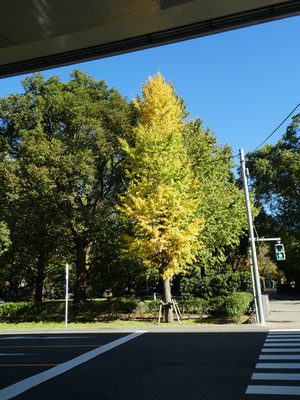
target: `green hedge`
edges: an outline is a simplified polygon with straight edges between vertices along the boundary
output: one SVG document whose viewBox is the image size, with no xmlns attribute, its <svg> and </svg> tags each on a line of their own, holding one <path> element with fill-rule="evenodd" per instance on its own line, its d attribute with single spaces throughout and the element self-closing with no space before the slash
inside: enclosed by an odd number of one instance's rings
<svg viewBox="0 0 300 400">
<path fill-rule="evenodd" d="M 161 303 L 161 300 L 146 300 L 145 303 L 146 307 L 150 313 L 158 313 L 159 311 L 159 307 Z"/>
<path fill-rule="evenodd" d="M 252 305 L 253 299 L 253 295 L 248 292 L 237 292 L 225 297 L 219 296 L 208 300 L 197 298 L 186 300 L 178 301 L 179 306 L 184 313 L 191 314 L 196 314 L 201 317 L 205 314 L 220 317 L 230 318 L 235 320 L 239 320 L 242 316 L 248 313 Z"/>
<path fill-rule="evenodd" d="M 251 276 L 249 272 L 238 272 L 234 273 L 230 273 L 219 275 L 204 277 L 198 276 L 190 277 L 192 278 L 185 277 L 182 279 L 180 287 L 182 295 L 186 298 L 194 297 L 198 297 L 206 299 L 210 299 L 218 297 L 226 297 L 236 292 L 251 292 L 252 288 L 251 281 Z"/>
<path fill-rule="evenodd" d="M 232 318 L 236 320 L 240 319 L 242 316 L 248 313 L 253 301 L 253 296 L 251 293 L 247 292 L 236 292 L 226 298 L 225 297 L 224 305 L 226 316 Z"/>
<path fill-rule="evenodd" d="M 208 312 L 208 303 L 209 302 L 204 299 L 198 298 L 192 298 L 188 299 L 179 301 L 178 302 L 179 307 L 182 312 L 189 314 L 198 314 L 200 317 L 204 315 L 203 314 Z"/>
<path fill-rule="evenodd" d="M 26 302 L 12 303 L 6 303 L 0 306 L 0 322 L 26 322 L 49 321 L 57 322 L 64 320 L 65 310 L 65 302 L 61 301 L 49 301 L 41 303 Z M 70 300 L 69 305 L 69 320 L 74 322 L 79 321 L 89 321 L 97 319 L 106 314 L 114 315 L 121 314 L 129 314 L 138 309 L 139 304 L 139 300 L 135 298 L 111 298 L 98 301 L 96 300 L 90 300 L 83 304 L 74 304 Z"/>
<path fill-rule="evenodd" d="M 247 292 L 237 292 L 225 297 L 220 296 L 207 300 L 199 298 L 191 298 L 187 300 L 177 300 L 180 310 L 186 314 L 193 314 L 197 315 L 201 318 L 205 314 L 235 319 L 236 320 L 247 313 L 253 300 L 252 294 Z M 130 314 L 139 310 L 140 302 L 138 298 L 111 298 L 102 300 L 91 300 L 80 306 L 69 301 L 69 322 L 85 322 L 107 318 L 114 318 L 121 314 Z M 34 322 L 43 321 L 60 322 L 64 320 L 65 304 L 63 301 L 48 301 L 50 302 L 38 303 L 23 302 L 17 303 L 6 303 L 0 306 L 0 322 Z M 161 301 L 146 301 L 146 309 L 152 313 L 157 314 Z"/>
</svg>

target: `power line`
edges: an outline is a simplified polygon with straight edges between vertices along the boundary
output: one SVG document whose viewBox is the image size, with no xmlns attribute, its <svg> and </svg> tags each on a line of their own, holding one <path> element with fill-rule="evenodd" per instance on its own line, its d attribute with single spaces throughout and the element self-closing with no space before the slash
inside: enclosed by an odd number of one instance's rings
<svg viewBox="0 0 300 400">
<path fill-rule="evenodd" d="M 252 152 L 254 152 L 260 147 L 277 131 L 283 124 L 293 113 L 300 105 L 300 103 L 297 104 L 297 105 L 285 118 L 268 136 L 260 145 L 255 148 Z M 229 161 L 230 159 L 237 158 L 239 159 L 241 157 L 237 154 L 233 154 L 235 155 L 231 155 L 214 159 L 212 160 L 208 160 L 197 163 L 200 164 L 209 164 L 220 161 Z"/>
<path fill-rule="evenodd" d="M 297 105 L 286 117 L 271 133 L 260 145 L 255 148 L 253 152 L 254 152 L 260 147 L 275 133 L 283 124 L 293 113 L 300 105 L 300 103 L 297 104 Z"/>
</svg>

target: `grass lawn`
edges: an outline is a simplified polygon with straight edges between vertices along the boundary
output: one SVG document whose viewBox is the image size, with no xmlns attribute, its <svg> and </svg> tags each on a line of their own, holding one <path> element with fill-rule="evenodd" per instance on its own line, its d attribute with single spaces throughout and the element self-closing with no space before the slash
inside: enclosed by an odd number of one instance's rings
<svg viewBox="0 0 300 400">
<path fill-rule="evenodd" d="M 99 322 L 72 322 L 68 323 L 68 328 L 85 328 L 91 327 L 91 328 L 120 327 L 129 327 L 152 326 L 166 326 L 179 325 L 177 321 L 171 324 L 167 324 L 163 322 L 159 325 L 157 320 L 113 320 L 115 321 Z M 49 328 L 47 329 L 56 328 L 65 328 L 65 322 L 56 323 L 58 322 L 42 322 L 32 322 L 10 323 L 0 323 L 0 331 L 6 329 L 28 329 Z M 227 319 L 221 318 L 206 318 L 202 319 L 197 318 L 193 319 L 184 319 L 180 321 L 180 325 L 202 325 L 225 324 L 232 323 L 234 322 Z M 243 318 L 239 323 L 245 323 L 248 318 Z"/>
<path fill-rule="evenodd" d="M 115 320 L 117 321 L 99 322 L 86 322 L 88 323 L 80 322 L 77 323 L 73 322 L 68 323 L 68 328 L 75 328 L 94 327 L 98 327 L 100 328 L 104 327 L 108 327 L 129 326 L 127 327 L 136 326 L 144 326 L 146 325 L 153 326 L 157 325 L 157 322 L 141 321 L 131 321 Z M 64 322 L 59 323 L 55 322 L 46 322 L 40 321 L 42 322 L 32 322 L 10 323 L 0 323 L 0 329 L 25 329 L 46 328 L 64 328 L 65 326 Z"/>
</svg>

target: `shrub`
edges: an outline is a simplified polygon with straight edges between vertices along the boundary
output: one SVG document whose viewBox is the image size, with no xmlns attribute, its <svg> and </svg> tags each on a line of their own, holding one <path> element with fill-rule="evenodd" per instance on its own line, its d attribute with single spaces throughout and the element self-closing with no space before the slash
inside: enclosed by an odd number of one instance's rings
<svg viewBox="0 0 300 400">
<path fill-rule="evenodd" d="M 64 302 L 47 302 L 43 303 L 23 302 L 19 302 L 17 303 L 6 303 L 0 307 L 0 317 L 2 321 L 19 322 L 46 321 L 59 321 L 63 319 L 64 313 Z"/>
<path fill-rule="evenodd" d="M 145 302 L 146 306 L 148 309 L 150 313 L 158 313 L 159 311 L 159 307 L 161 303 L 161 300 L 150 300 Z"/>
<path fill-rule="evenodd" d="M 216 296 L 218 297 L 211 298 L 208 302 L 209 314 L 219 316 L 223 316 L 225 313 L 225 305 L 224 307 L 225 298 L 221 296 Z"/>
<path fill-rule="evenodd" d="M 1 321 L 16 322 L 50 321 L 56 322 L 64 320 L 65 306 L 65 301 L 50 301 L 48 302 L 38 303 L 30 302 L 6 303 L 0 306 L 0 317 Z M 135 298 L 111 298 L 101 301 L 90 300 L 83 304 L 74 304 L 73 302 L 69 302 L 69 321 L 90 321 L 98 318 L 103 314 L 120 314 L 124 313 L 128 314 L 131 313 L 137 309 L 139 304 L 139 300 Z"/>
<path fill-rule="evenodd" d="M 128 297 L 121 297 L 119 298 L 111 298 L 107 299 L 104 305 L 105 306 L 107 306 L 106 312 L 117 313 L 126 313 L 128 314 L 133 312 L 138 309 L 139 303 L 139 299 L 132 297 L 126 298 Z"/>
<path fill-rule="evenodd" d="M 187 299 L 179 301 L 178 302 L 179 307 L 184 313 L 191 314 L 197 314 L 201 317 L 207 310 L 207 301 L 203 299 L 199 298 L 189 298 L 191 299 Z"/>
<path fill-rule="evenodd" d="M 227 316 L 236 320 L 240 319 L 240 318 L 248 312 L 251 304 L 253 300 L 253 296 L 251 293 L 247 292 L 236 292 L 224 299 L 224 305 L 225 311 Z"/>
<path fill-rule="evenodd" d="M 244 292 L 251 291 L 251 276 L 249 272 L 237 272 L 235 273 L 229 273 L 221 275 L 218 275 L 207 277 L 196 276 L 191 278 L 184 277 L 181 282 L 180 286 L 183 297 L 187 299 L 193 297 L 201 297 L 207 299 L 215 298 L 216 297 L 221 296 L 225 297 L 230 295 L 235 292 Z"/>
</svg>

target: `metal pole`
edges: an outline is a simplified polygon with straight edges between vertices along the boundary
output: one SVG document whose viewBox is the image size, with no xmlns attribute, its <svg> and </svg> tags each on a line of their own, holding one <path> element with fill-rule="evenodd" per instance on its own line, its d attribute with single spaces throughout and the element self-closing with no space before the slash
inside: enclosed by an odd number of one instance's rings
<svg viewBox="0 0 300 400">
<path fill-rule="evenodd" d="M 254 278 L 253 267 L 252 257 L 251 250 L 249 250 L 250 269 L 251 273 L 252 289 L 253 289 L 254 303 L 255 308 L 256 322 L 259 323 L 258 309 L 257 304 L 257 296 L 256 291 Z"/>
<path fill-rule="evenodd" d="M 69 277 L 69 266 L 67 262 L 66 266 L 66 270 L 65 268 L 66 273 L 65 277 L 66 281 L 66 286 L 65 303 L 65 326 L 67 329 L 68 323 L 68 295 Z"/>
<path fill-rule="evenodd" d="M 260 283 L 258 268 L 256 251 L 255 242 L 252 219 L 250 203 L 248 185 L 245 166 L 244 152 L 242 148 L 240 151 L 241 171 L 244 189 L 248 220 L 249 232 L 250 239 L 251 245 L 252 256 L 254 271 L 255 282 L 257 298 L 258 310 L 260 324 L 265 324 L 264 318 L 262 302 Z"/>
</svg>

